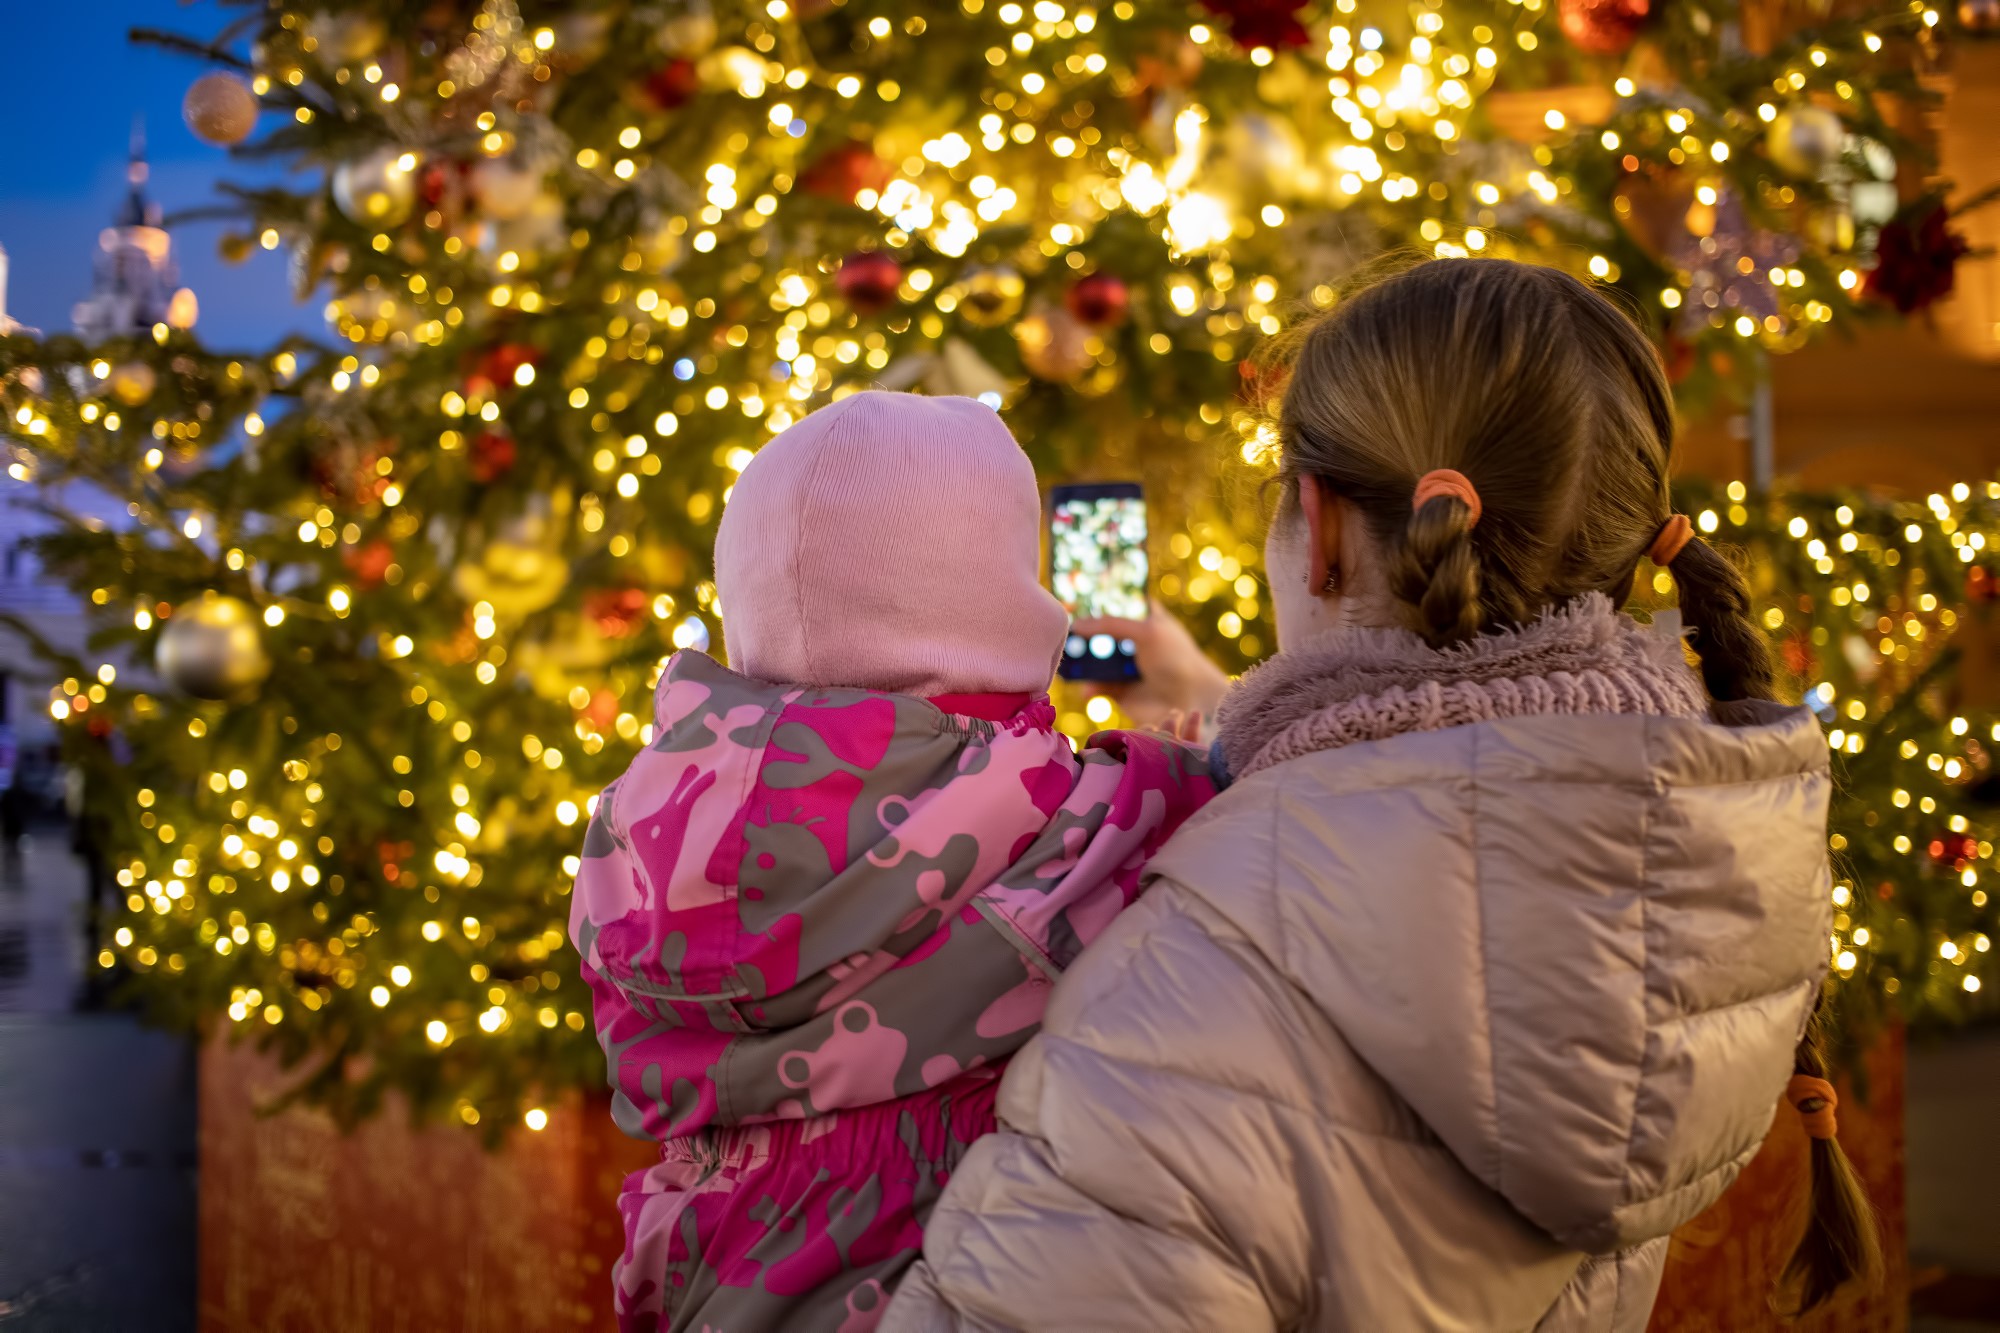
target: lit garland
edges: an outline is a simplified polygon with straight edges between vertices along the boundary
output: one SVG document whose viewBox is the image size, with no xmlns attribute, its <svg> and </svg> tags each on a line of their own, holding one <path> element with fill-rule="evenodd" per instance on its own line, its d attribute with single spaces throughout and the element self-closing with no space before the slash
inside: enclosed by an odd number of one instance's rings
<svg viewBox="0 0 2000 1333">
<path fill-rule="evenodd" d="M 1859 143 L 1891 143 L 1874 95 L 1910 91 L 1910 56 L 1940 19 L 1923 5 L 1823 27 L 1750 55 L 1700 9 L 1671 6 L 1605 87 L 1519 93 L 1576 62 L 1546 1 L 1299 6 L 1301 44 L 1239 45 L 1227 5 L 1002 3 L 912 8 L 864 0 L 566 14 L 490 0 L 469 13 L 378 16 L 357 6 L 260 14 L 251 87 L 278 124 L 254 147 L 324 170 L 330 188 L 249 193 L 231 252 L 287 247 L 301 295 L 325 288 L 336 348 L 297 342 L 255 357 L 212 354 L 178 331 L 107 347 L 0 339 L 0 390 L 19 480 L 91 479 L 132 503 L 133 531 L 67 526 L 44 553 L 100 611 L 106 661 L 74 662 L 50 703 L 100 794 L 127 911 L 102 962 L 142 973 L 154 1004 L 195 1020 L 222 1014 L 314 1071 L 305 1096 L 362 1115 L 390 1088 L 470 1124 L 503 1125 L 601 1070 L 562 931 L 580 830 L 595 794 L 651 737 L 645 691 L 672 647 L 706 647 L 720 622 L 704 556 L 731 482 L 764 440 L 822 402 L 879 380 L 996 400 L 1046 477 L 1141 475 L 1164 522 L 1158 592 L 1237 668 L 1272 649 L 1254 534 L 1216 483 L 1269 462 L 1248 353 L 1380 249 L 1515 255 L 1562 264 L 1624 289 L 1686 357 L 1686 394 L 1712 390 L 1752 346 L 1780 351 L 1862 306 L 1869 236 L 1839 232 L 1846 166 L 1778 167 L 1764 145 L 1779 117 L 1825 101 Z M 1961 1003 L 1985 962 L 1984 842 L 1937 862 L 1938 838 L 1983 836 L 1964 789 L 1987 765 L 1983 717 L 1958 736 L 1892 688 L 1935 649 L 1961 599 L 1938 573 L 1992 528 L 1960 500 L 1928 515 L 1857 503 L 1846 525 L 1813 500 L 1738 501 L 1715 520 L 1758 552 L 1774 627 L 1844 641 L 1862 608 L 1915 597 L 1877 676 L 1822 654 L 1856 800 L 1865 766 L 1915 743 L 1893 775 L 1913 797 L 1855 833 L 1836 958 L 1913 1013 Z M 272 671 L 252 692 L 209 704 L 166 692 L 131 669 L 212 590 L 250 608 Z M 1660 182 L 1679 236 L 1773 259 L 1718 278 L 1657 242 L 1639 180 Z M 1814 538 L 1779 538 L 1794 511 Z"/>
</svg>

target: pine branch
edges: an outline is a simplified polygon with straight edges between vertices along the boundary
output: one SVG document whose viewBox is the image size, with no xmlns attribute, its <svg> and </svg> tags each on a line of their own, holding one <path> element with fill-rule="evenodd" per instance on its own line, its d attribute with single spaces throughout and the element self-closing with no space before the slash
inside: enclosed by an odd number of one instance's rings
<svg viewBox="0 0 2000 1333">
<path fill-rule="evenodd" d="M 245 19 L 229 26 L 220 37 L 209 42 L 202 42 L 174 32 L 159 29 L 136 27 L 129 30 L 128 39 L 137 44 L 157 47 L 174 53 L 195 57 L 245 73 L 254 72 L 254 66 L 247 60 L 224 49 L 224 44 L 251 20 Z"/>
</svg>

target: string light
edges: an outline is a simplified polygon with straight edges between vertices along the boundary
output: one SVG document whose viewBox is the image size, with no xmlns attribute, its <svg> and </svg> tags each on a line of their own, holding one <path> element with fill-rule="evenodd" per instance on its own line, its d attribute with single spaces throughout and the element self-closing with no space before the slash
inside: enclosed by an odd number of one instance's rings
<svg viewBox="0 0 2000 1333">
<path fill-rule="evenodd" d="M 139 403 L 110 355 L 46 369 L 44 390 L 6 388 L 6 419 L 35 452 L 11 463 L 36 479 L 80 449 L 137 476 L 134 515 L 183 538 L 213 585 L 251 595 L 276 676 L 254 703 L 152 696 L 104 674 L 53 689 L 48 713 L 78 734 L 112 717 L 144 768 L 119 840 L 127 910 L 106 952 L 138 972 L 179 974 L 228 962 L 235 1023 L 375 1023 L 383 1049 L 433 1061 L 588 1048 L 584 996 L 560 953 L 579 836 L 597 790 L 655 736 L 642 704 L 666 647 L 705 650 L 726 619 L 687 553 L 707 546 L 730 486 L 771 436 L 820 403 L 915 366 L 1002 405 L 1036 369 L 968 373 L 952 344 L 992 343 L 967 277 L 1009 254 L 1017 321 L 1131 257 L 1133 319 L 1083 330 L 1058 382 L 1095 398 L 1129 375 L 1161 375 L 1179 394 L 1149 427 L 1262 472 L 1279 452 L 1247 354 L 1301 311 L 1335 303 L 1330 275 L 1296 272 L 1300 236 L 1340 211 L 1435 253 L 1551 256 L 1602 283 L 1638 283 L 1654 316 L 1713 346 L 1784 346 L 1851 311 L 1863 282 L 1860 262 L 1756 264 L 1778 304 L 1770 317 L 1716 304 L 1614 227 L 1591 249 L 1547 254 L 1518 240 L 1596 181 L 1686 170 L 1697 209 L 1723 210 L 1757 153 L 1740 124 L 1617 84 L 1609 112 L 1540 104 L 1526 118 L 1540 138 L 1504 155 L 1466 148 L 1510 96 L 1495 86 L 1539 39 L 1486 26 L 1491 17 L 1420 8 L 1405 20 L 1339 0 L 1296 50 L 1237 42 L 1222 18 L 1183 27 L 1197 68 L 1239 68 L 1261 120 L 1228 79 L 1179 78 L 1165 124 L 1122 127 L 1120 88 L 1137 77 L 1109 29 L 1136 8 L 1004 3 L 868 14 L 861 29 L 878 58 L 915 63 L 973 53 L 956 122 L 924 118 L 895 79 L 821 68 L 770 25 L 805 21 L 775 0 L 693 65 L 694 88 L 635 87 L 608 124 L 565 124 L 561 167 L 538 186 L 570 207 L 516 219 L 480 217 L 536 152 L 537 114 L 500 86 L 545 84 L 595 60 L 562 27 L 526 27 L 500 6 L 431 58 L 334 63 L 303 49 L 304 15 L 273 10 L 256 83 L 312 93 L 294 114 L 333 136 L 352 118 L 467 116 L 466 200 L 429 145 L 390 158 L 398 189 L 426 180 L 404 219 L 371 218 L 337 243 L 281 214 L 252 223 L 244 244 L 292 247 L 331 284 L 332 353 L 285 349 L 228 371 L 164 325 L 144 346 L 186 383 Z M 1773 635 L 1851 626 L 1888 680 L 1916 671 L 1949 636 L 1954 601 L 1935 569 L 1966 577 L 1997 535 L 1970 486 L 1915 512 L 1857 502 L 1791 533 L 1737 486 L 1693 509 L 1702 532 L 1764 540 L 1813 607 L 1760 606 Z M 1158 589 L 1237 667 L 1272 648 L 1256 545 L 1224 515 L 1166 514 Z M 1883 694 L 1844 677 L 1819 703 L 1841 756 L 1890 745 L 1900 859 L 1931 865 L 1929 823 L 2000 741 L 1983 715 L 1903 756 L 1882 732 Z M 313 477 L 261 527 L 174 490 L 231 421 L 270 468 L 306 463 Z M 92 603 L 144 653 L 198 589 L 116 551 Z M 1883 44 L 1873 32 L 1769 72 L 1755 132 Z M 1903 937 L 1845 885 L 1835 963 L 1866 979 Z M 826 238 L 853 235 L 896 265 L 880 312 L 859 310 Z M 1059 721 L 1073 736 L 1120 719 L 1110 700 L 1060 698 Z M 1986 951 L 1962 930 L 1923 951 L 1955 977 Z M 461 1120 L 546 1125 L 544 1110 L 446 1103 Z M 581 614 L 565 586 L 575 568 L 622 584 Z M 312 448 L 310 430 L 360 419 L 385 438 Z M 653 113 L 645 97 L 724 99 L 725 116 Z M 827 168 L 828 129 L 856 137 L 853 180 Z M 651 202 L 667 172 L 688 188 L 685 213 Z M 1952 877 L 1970 904 L 1989 848 Z M 1893 980 L 1930 994 L 1943 984 L 1898 964 Z M 329 697 L 289 697 L 288 671 Z M 210 416 L 171 421 L 182 394 Z"/>
</svg>

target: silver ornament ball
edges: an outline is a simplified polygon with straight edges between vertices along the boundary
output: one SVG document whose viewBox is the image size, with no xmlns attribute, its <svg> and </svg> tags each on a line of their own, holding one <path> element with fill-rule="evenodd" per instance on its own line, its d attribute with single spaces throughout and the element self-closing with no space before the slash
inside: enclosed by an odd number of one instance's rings
<svg viewBox="0 0 2000 1333">
<path fill-rule="evenodd" d="M 226 700 L 241 696 L 265 680 L 272 667 L 264 642 L 262 627 L 254 609 L 240 599 L 211 592 L 179 607 L 160 633 L 154 660 L 161 675 L 181 692 L 199 699 Z"/>
<path fill-rule="evenodd" d="M 416 173 L 414 167 L 403 166 L 404 152 L 392 146 L 376 150 L 359 159 L 342 164 L 333 174 L 332 189 L 334 199 L 341 212 L 355 223 L 380 227 L 394 226 L 408 217 L 416 199 Z"/>
<path fill-rule="evenodd" d="M 1816 179 L 1838 160 L 1846 142 L 1846 129 L 1839 116 L 1823 108 L 1807 103 L 1798 103 L 1780 110 L 1770 123 L 1766 137 L 1766 149 L 1772 161 L 1782 170 L 1797 178 Z"/>
</svg>

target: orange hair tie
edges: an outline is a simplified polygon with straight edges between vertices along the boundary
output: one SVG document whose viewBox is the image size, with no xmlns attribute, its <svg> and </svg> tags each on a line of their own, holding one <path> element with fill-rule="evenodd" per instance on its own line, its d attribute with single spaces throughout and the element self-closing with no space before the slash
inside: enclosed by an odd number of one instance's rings
<svg viewBox="0 0 2000 1333">
<path fill-rule="evenodd" d="M 1667 567 L 1678 556 L 1693 538 L 1692 524 L 1685 514 L 1673 513 L 1659 530 L 1647 552 L 1649 558 L 1656 566 Z"/>
<path fill-rule="evenodd" d="M 1806 1132 L 1815 1139 L 1834 1139 L 1837 1133 L 1836 1113 L 1838 1100 L 1833 1084 L 1823 1079 L 1799 1073 L 1790 1079 L 1786 1091 L 1786 1100 L 1800 1113 Z"/>
<path fill-rule="evenodd" d="M 1423 475 L 1416 483 L 1412 501 L 1412 512 L 1420 509 L 1432 499 L 1448 496 L 1461 500 L 1471 512 L 1466 525 L 1469 530 L 1477 525 L 1482 511 L 1481 499 L 1471 481 L 1461 473 L 1450 469 L 1437 469 Z"/>
</svg>

